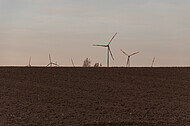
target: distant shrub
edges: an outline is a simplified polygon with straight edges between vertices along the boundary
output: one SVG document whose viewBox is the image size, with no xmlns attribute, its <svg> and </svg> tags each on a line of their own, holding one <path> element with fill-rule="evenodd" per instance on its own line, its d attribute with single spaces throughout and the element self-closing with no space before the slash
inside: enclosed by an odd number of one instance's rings
<svg viewBox="0 0 190 126">
<path fill-rule="evenodd" d="M 98 63 L 95 63 L 94 67 L 102 67 L 102 64 Z"/>
</svg>

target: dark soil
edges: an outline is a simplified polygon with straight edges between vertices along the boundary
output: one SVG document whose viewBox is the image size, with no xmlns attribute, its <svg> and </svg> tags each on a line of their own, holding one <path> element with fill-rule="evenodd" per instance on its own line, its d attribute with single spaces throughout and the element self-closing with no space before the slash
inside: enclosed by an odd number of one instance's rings
<svg viewBox="0 0 190 126">
<path fill-rule="evenodd" d="M 190 126 L 190 68 L 110 68 L 38 68 L 33 67 L 29 68 L 25 67 L 0 67 L 0 126 L 43 126 L 41 125 L 50 126 L 70 126 L 122 126 L 162 126 L 166 125 L 175 126 Z"/>
</svg>

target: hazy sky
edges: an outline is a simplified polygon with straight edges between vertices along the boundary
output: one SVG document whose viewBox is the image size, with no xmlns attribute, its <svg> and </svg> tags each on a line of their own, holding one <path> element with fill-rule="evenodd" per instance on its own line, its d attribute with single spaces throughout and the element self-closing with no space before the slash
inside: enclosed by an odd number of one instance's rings
<svg viewBox="0 0 190 126">
<path fill-rule="evenodd" d="M 92 44 L 107 44 L 113 35 L 118 32 L 116 37 L 111 44 L 112 52 L 115 60 L 110 62 L 110 66 L 125 66 L 126 62 L 126 57 L 121 53 L 120 49 L 124 50 L 129 54 L 137 51 L 141 52 L 131 58 L 131 66 L 150 66 L 151 63 L 154 56 L 156 57 L 155 66 L 190 66 L 190 0 L 0 0 L 0 65 L 27 65 L 29 57 L 32 56 L 32 65 L 48 65 L 48 54 L 51 53 L 52 59 L 54 61 L 61 65 L 67 66 L 71 65 L 71 58 L 73 58 L 75 64 L 81 66 L 85 58 L 90 58 L 93 65 L 95 62 L 99 62 L 106 66 L 106 48 L 97 47 L 93 47 Z"/>
</svg>

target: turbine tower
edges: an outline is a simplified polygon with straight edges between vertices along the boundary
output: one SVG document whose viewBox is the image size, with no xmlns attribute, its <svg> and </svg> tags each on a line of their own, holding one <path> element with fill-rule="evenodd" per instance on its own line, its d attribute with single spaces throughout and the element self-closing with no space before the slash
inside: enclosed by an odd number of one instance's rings
<svg viewBox="0 0 190 126">
<path fill-rule="evenodd" d="M 107 67 L 109 67 L 109 52 L 111 56 L 114 61 L 114 59 L 111 51 L 110 44 L 117 34 L 116 32 L 115 34 L 112 38 L 107 45 L 92 45 L 95 46 L 106 47 L 107 49 Z"/>
<path fill-rule="evenodd" d="M 56 63 L 54 63 L 51 61 L 51 57 L 49 53 L 49 61 L 50 61 L 48 65 L 46 67 L 50 66 L 51 68 L 54 64 L 56 66 L 60 66 Z"/>
<path fill-rule="evenodd" d="M 154 57 L 152 62 L 151 67 L 153 67 L 155 59 L 155 57 Z"/>
<path fill-rule="evenodd" d="M 123 50 L 119 49 L 129 58 L 127 58 L 127 62 L 126 67 L 130 67 L 130 57 L 140 52 L 136 52 L 130 55 L 126 54 Z"/>
</svg>

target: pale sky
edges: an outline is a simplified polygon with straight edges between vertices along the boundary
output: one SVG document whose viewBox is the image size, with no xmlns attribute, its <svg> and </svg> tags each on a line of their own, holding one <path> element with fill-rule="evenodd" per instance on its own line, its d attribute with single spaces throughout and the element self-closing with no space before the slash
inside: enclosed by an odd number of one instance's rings
<svg viewBox="0 0 190 126">
<path fill-rule="evenodd" d="M 106 66 L 106 62 L 107 52 L 106 48 L 97 47 L 93 47 L 92 44 L 107 44 L 117 31 L 117 35 L 110 45 L 115 59 L 114 61 L 110 59 L 110 66 L 126 66 L 126 56 L 119 50 L 121 49 L 125 51 L 129 54 L 137 51 L 141 52 L 131 58 L 131 66 L 138 67 L 142 66 L 143 67 L 150 66 L 153 58 L 156 57 L 155 66 L 190 66 L 190 0 L 0 0 L 0 66 L 16 66 L 27 65 L 30 55 L 32 58 L 31 64 L 35 66 L 44 66 L 48 64 L 48 55 L 51 54 L 52 60 L 62 66 L 71 66 L 71 58 L 73 59 L 76 66 L 81 66 L 85 58 L 90 58 L 93 65 L 97 62 L 99 62 Z"/>
</svg>

